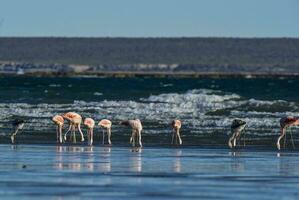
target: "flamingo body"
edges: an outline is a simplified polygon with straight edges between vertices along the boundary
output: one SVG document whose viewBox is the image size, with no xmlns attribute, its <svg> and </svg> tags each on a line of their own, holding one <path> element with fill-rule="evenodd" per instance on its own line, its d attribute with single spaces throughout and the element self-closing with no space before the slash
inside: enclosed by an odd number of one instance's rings
<svg viewBox="0 0 299 200">
<path fill-rule="evenodd" d="M 182 144 L 182 140 L 180 136 L 180 131 L 182 124 L 180 120 L 176 119 L 172 121 L 171 125 L 173 129 L 172 140 L 171 144 L 174 144 L 175 141 L 175 144 L 179 144 L 180 146 Z"/>
<path fill-rule="evenodd" d="M 103 128 L 103 132 L 102 143 L 105 144 L 105 134 L 104 129 L 106 129 L 108 138 L 108 144 L 111 145 L 111 130 L 112 122 L 110 120 L 106 119 L 101 119 L 103 120 L 99 121 L 98 125 L 102 128 Z"/>
<path fill-rule="evenodd" d="M 290 116 L 284 117 L 280 119 L 280 125 L 281 133 L 277 140 L 277 143 L 276 144 L 279 151 L 281 147 L 280 146 L 280 141 L 284 136 L 285 138 L 285 142 L 284 142 L 286 145 L 286 129 L 291 126 L 294 126 L 299 125 L 299 117 Z M 291 136 L 291 137 L 293 148 L 295 148 L 294 142 L 292 137 L 292 133 Z"/>
<path fill-rule="evenodd" d="M 142 147 L 141 134 L 141 132 L 143 128 L 140 120 L 138 119 L 133 119 L 135 120 L 130 120 L 122 121 L 120 124 L 127 126 L 130 126 L 132 129 L 132 134 L 130 139 L 130 143 L 132 143 L 132 146 L 135 147 L 135 138 L 138 142 L 140 147 Z"/>
<path fill-rule="evenodd" d="M 87 127 L 91 129 L 92 127 L 93 129 L 95 125 L 95 121 L 91 118 L 86 118 L 84 121 L 84 125 L 88 126 Z"/>
<path fill-rule="evenodd" d="M 88 137 L 88 144 L 91 145 L 93 144 L 93 130 L 95 125 L 95 121 L 91 118 L 86 118 L 84 121 L 84 125 L 86 125 L 88 129 L 87 133 Z"/>
<path fill-rule="evenodd" d="M 74 124 L 78 125 L 76 124 L 81 124 L 82 122 L 82 117 L 78 114 L 74 112 L 69 112 L 64 114 L 63 113 L 63 118 L 67 119 L 70 123 Z"/>
<path fill-rule="evenodd" d="M 102 120 L 97 124 L 103 128 L 111 128 L 112 124 L 112 122 L 111 121 L 107 119 L 104 119 Z"/>
<path fill-rule="evenodd" d="M 236 147 L 237 143 L 237 141 L 240 137 L 242 132 L 245 128 L 247 123 L 246 122 L 246 121 L 239 119 L 234 119 L 231 125 L 231 132 L 232 134 L 230 138 L 229 139 L 228 144 L 230 148 Z M 244 141 L 244 147 L 245 145 L 245 139 Z"/>
<path fill-rule="evenodd" d="M 57 137 L 57 142 L 60 141 L 58 142 L 63 143 L 62 132 L 62 128 L 64 124 L 64 119 L 63 117 L 59 115 L 55 115 L 52 119 L 52 120 L 57 126 L 57 131 L 56 129 Z"/>
<path fill-rule="evenodd" d="M 23 129 L 25 121 L 21 119 L 15 119 L 12 123 L 12 125 L 14 129 L 14 131 L 11 135 L 11 142 L 14 143 L 15 141 L 15 136 L 17 135 L 18 131 L 19 130 Z"/>
<path fill-rule="evenodd" d="M 67 120 L 69 121 L 70 125 L 69 129 L 68 130 L 65 134 L 64 139 L 66 140 L 67 133 L 71 130 L 72 130 L 73 134 L 73 140 L 76 144 L 76 140 L 75 133 L 77 127 L 79 132 L 80 132 L 81 136 L 81 140 L 82 142 L 84 141 L 84 137 L 81 129 L 82 117 L 78 114 L 74 112 L 69 112 L 64 114 L 63 113 L 62 117 Z"/>
</svg>

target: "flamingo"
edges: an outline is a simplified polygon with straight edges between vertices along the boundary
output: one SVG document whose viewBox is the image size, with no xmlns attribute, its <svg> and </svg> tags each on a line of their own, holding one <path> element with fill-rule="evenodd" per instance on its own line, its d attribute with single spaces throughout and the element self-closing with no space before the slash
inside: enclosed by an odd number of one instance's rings
<svg viewBox="0 0 299 200">
<path fill-rule="evenodd" d="M 279 151 L 280 149 L 280 141 L 284 136 L 285 138 L 284 143 L 286 143 L 286 128 L 290 126 L 292 126 L 299 125 L 299 117 L 289 116 L 285 117 L 284 117 L 280 119 L 281 134 L 280 135 L 278 138 L 277 143 L 277 147 Z M 291 133 L 291 137 L 293 148 L 295 148 L 295 147 L 294 143 L 293 138 Z"/>
<path fill-rule="evenodd" d="M 17 134 L 19 130 L 23 129 L 23 128 L 25 121 L 21 119 L 15 119 L 12 123 L 14 130 L 14 131 L 11 135 L 11 142 L 14 143 L 15 139 L 15 137 Z"/>
<path fill-rule="evenodd" d="M 229 139 L 228 144 L 230 148 L 236 147 L 236 144 L 238 138 L 239 140 L 242 131 L 244 130 L 246 126 L 246 122 L 240 119 L 234 119 L 231 125 L 231 131 L 232 135 Z M 245 138 L 244 140 L 244 147 L 245 145 Z M 232 143 L 233 141 L 233 145 Z M 244 134 L 245 136 L 245 133 Z"/>
<path fill-rule="evenodd" d="M 65 133 L 64 138 L 66 142 L 66 137 L 68 132 L 71 130 L 72 130 L 74 142 L 76 143 L 76 138 L 75 134 L 76 128 L 77 127 L 81 135 L 81 139 L 82 143 L 84 141 L 84 137 L 80 127 L 82 122 L 82 117 L 78 114 L 74 112 L 70 112 L 63 114 L 62 117 L 67 120 L 69 121 L 70 125 L 69 129 L 67 129 L 69 130 Z"/>
<path fill-rule="evenodd" d="M 93 130 L 95 125 L 95 121 L 91 118 L 86 118 L 84 121 L 84 125 L 86 125 L 88 129 L 87 133 L 88 137 L 88 144 L 91 145 L 93 144 Z"/>
<path fill-rule="evenodd" d="M 64 124 L 64 119 L 63 117 L 59 115 L 55 115 L 52 119 L 52 120 L 57 126 L 56 132 L 57 134 L 57 142 L 63 143 L 62 129 Z"/>
<path fill-rule="evenodd" d="M 107 131 L 108 140 L 108 144 L 111 145 L 111 129 L 112 123 L 111 121 L 107 119 L 105 119 L 101 120 L 98 124 L 102 129 L 103 127 L 103 137 L 102 142 L 104 145 L 105 141 L 104 141 L 105 139 L 105 134 L 104 129 L 108 130 Z"/>
<path fill-rule="evenodd" d="M 136 119 L 132 120 L 127 120 L 120 122 L 121 125 L 130 126 L 132 129 L 132 134 L 130 138 L 130 143 L 132 143 L 132 146 L 135 147 L 135 139 L 138 140 L 139 146 L 142 147 L 141 135 L 142 127 L 141 121 L 139 119 Z"/>
<path fill-rule="evenodd" d="M 181 125 L 181 121 L 176 119 L 177 120 L 173 120 L 171 124 L 173 129 L 172 139 L 171 144 L 174 144 L 174 140 L 175 140 L 175 144 L 183 145 L 182 144 L 182 140 L 180 136 L 180 130 L 182 123 Z"/>
</svg>

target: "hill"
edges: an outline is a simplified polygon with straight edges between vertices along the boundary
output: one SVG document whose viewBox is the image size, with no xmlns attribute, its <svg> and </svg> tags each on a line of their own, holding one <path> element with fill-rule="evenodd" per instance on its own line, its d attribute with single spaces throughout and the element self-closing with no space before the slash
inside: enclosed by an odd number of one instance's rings
<svg viewBox="0 0 299 200">
<path fill-rule="evenodd" d="M 89 66 L 88 70 L 127 71 L 152 71 L 159 72 L 159 70 L 165 71 L 200 72 L 261 72 L 284 72 L 288 73 L 299 72 L 299 39 L 283 38 L 274 38 L 270 39 L 256 38 L 247 39 L 237 38 L 6 38 L 1 37 L 0 40 L 0 63 L 13 66 L 17 63 L 23 65 L 49 66 L 54 64 L 64 66 L 72 65 L 81 66 Z"/>
</svg>

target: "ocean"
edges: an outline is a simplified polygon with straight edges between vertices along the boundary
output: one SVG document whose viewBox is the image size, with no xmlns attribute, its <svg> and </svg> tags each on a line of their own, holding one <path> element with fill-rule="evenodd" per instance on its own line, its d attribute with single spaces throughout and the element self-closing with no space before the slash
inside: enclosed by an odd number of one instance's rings
<svg viewBox="0 0 299 200">
<path fill-rule="evenodd" d="M 298 116 L 299 96 L 299 79 L 295 77 L 242 77 L 172 78 L 134 77 L 121 78 L 103 77 L 23 77 L 0 77 L 0 164 L 0 197 L 4 199 L 97 199 L 101 197 L 107 199 L 148 199 L 154 197 L 158 199 L 279 199 L 297 199 L 299 190 L 298 151 L 291 148 L 290 140 L 288 139 L 287 147 L 279 152 L 275 145 L 279 132 L 279 119 L 286 115 Z M 98 126 L 95 130 L 94 146 L 89 147 L 86 142 L 73 144 L 69 142 L 62 145 L 56 145 L 55 127 L 51 119 L 54 115 L 70 111 L 78 112 L 83 118 L 90 117 L 97 121 L 106 118 L 112 120 L 112 146 L 103 146 L 100 139 L 102 131 Z M 132 151 L 129 143 L 130 129 L 119 125 L 120 120 L 139 118 L 143 125 L 143 150 Z M 247 146 L 243 146 L 243 139 L 235 150 L 230 150 L 227 146 L 231 123 L 234 118 L 241 118 L 247 122 L 245 141 Z M 182 123 L 181 133 L 183 142 L 181 147 L 171 146 L 171 123 L 172 119 L 180 119 Z M 24 129 L 16 136 L 16 144 L 11 145 L 9 135 L 12 131 L 11 121 L 17 117 L 25 120 Z M 298 147 L 298 128 L 292 126 L 293 136 Z M 86 133 L 87 129 L 83 126 L 83 132 Z M 68 128 L 66 123 L 64 131 Z"/>
</svg>

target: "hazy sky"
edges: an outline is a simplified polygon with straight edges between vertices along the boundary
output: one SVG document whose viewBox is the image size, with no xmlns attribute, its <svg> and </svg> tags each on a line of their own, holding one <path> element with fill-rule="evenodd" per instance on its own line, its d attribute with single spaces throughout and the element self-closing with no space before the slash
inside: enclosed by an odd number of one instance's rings
<svg viewBox="0 0 299 200">
<path fill-rule="evenodd" d="M 0 0 L 0 36 L 101 36 L 146 37 L 200 36 L 249 37 L 299 37 L 299 0 Z"/>
</svg>

